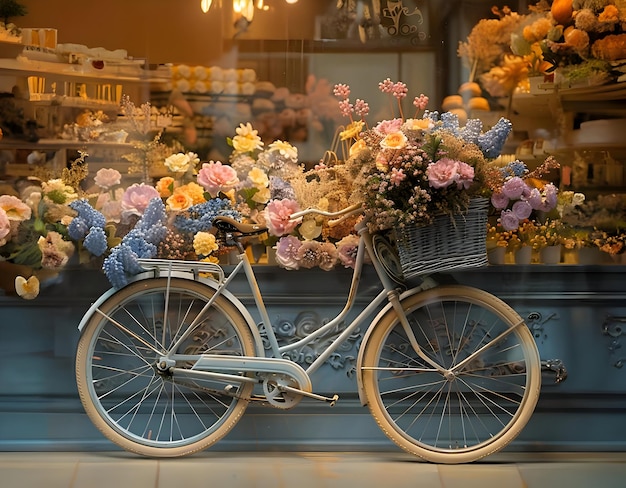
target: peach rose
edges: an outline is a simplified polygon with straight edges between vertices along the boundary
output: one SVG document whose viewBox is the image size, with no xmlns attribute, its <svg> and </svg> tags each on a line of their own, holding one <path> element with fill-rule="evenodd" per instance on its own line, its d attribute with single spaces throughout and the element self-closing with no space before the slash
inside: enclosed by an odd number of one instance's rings
<svg viewBox="0 0 626 488">
<path fill-rule="evenodd" d="M 193 201 L 191 197 L 185 193 L 181 192 L 176 192 L 166 200 L 166 204 L 169 209 L 175 211 L 182 211 L 187 209 L 193 205 Z"/>
<path fill-rule="evenodd" d="M 396 131 L 385 136 L 385 138 L 380 142 L 380 146 L 384 149 L 401 149 L 405 147 L 407 142 L 407 138 L 401 131 Z"/>
</svg>

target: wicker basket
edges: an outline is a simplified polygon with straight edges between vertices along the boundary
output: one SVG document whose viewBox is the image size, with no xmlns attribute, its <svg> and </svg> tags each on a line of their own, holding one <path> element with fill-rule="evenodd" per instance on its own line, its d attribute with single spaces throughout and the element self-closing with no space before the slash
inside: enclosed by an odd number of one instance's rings
<svg viewBox="0 0 626 488">
<path fill-rule="evenodd" d="M 486 241 L 488 200 L 483 198 L 471 199 L 468 212 L 452 216 L 448 215 L 439 215 L 431 225 L 411 228 L 396 229 L 396 243 L 404 277 L 408 279 L 418 276 L 438 272 L 469 268 L 479 267 L 487 265 Z"/>
</svg>

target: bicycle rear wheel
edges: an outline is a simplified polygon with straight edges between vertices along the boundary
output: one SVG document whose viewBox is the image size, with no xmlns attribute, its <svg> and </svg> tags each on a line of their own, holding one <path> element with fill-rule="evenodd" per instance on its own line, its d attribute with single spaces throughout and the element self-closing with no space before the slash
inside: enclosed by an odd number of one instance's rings
<svg viewBox="0 0 626 488">
<path fill-rule="evenodd" d="M 517 313 L 501 300 L 481 290 L 460 286 L 444 286 L 414 295 L 402 301 L 412 333 L 422 351 L 442 369 L 441 371 L 430 365 L 416 353 L 395 312 L 390 311 L 375 326 L 363 347 L 363 354 L 361 362 L 363 386 L 371 413 L 387 436 L 402 448 L 430 462 L 449 464 L 471 462 L 500 450 L 516 437 L 531 417 L 539 395 L 541 378 L 540 358 L 532 334 Z"/>
<path fill-rule="evenodd" d="M 218 297 L 209 309 L 202 313 L 202 308 L 215 292 L 212 288 L 197 282 L 173 278 L 168 286 L 168 279 L 161 278 L 135 282 L 120 290 L 103 303 L 86 324 L 78 344 L 76 362 L 77 386 L 82 403 L 90 419 L 106 437 L 123 448 L 143 455 L 167 457 L 187 455 L 210 446 L 228 433 L 242 415 L 248 403 L 253 385 L 245 382 L 227 386 L 224 382 L 188 375 L 171 374 L 158 368 L 158 361 L 184 332 L 191 322 L 199 318 L 198 326 L 177 352 L 187 354 L 221 354 L 241 356 L 255 354 L 253 339 L 246 322 L 233 304 L 223 297 Z M 189 369 L 194 362 L 179 362 L 175 367 Z"/>
</svg>

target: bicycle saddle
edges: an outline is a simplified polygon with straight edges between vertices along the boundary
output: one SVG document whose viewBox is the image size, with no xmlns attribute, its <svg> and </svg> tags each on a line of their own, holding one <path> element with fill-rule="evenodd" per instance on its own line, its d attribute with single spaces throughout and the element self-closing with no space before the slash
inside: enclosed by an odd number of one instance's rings
<svg viewBox="0 0 626 488">
<path fill-rule="evenodd" d="M 219 231 L 227 233 L 238 233 L 245 236 L 258 235 L 267 232 L 267 227 L 259 224 L 253 224 L 243 223 L 229 217 L 223 216 L 218 216 L 213 220 L 213 224 Z"/>
</svg>

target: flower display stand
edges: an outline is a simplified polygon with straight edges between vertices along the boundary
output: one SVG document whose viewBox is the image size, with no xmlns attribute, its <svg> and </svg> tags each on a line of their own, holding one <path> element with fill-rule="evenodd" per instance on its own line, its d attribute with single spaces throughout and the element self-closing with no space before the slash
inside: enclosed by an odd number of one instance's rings
<svg viewBox="0 0 626 488">
<path fill-rule="evenodd" d="M 504 299 L 523 317 L 535 337 L 542 359 L 561 359 L 570 374 L 565 382 L 556 385 L 551 371 L 545 373 L 538 407 L 524 431 L 507 449 L 511 451 L 626 450 L 626 371 L 619 367 L 625 361 L 623 322 L 626 318 L 626 283 L 623 266 L 527 266 L 494 265 L 445 275 L 441 279 L 483 288 Z M 0 293 L 0 327 L 3 339 L 0 346 L 7 368 L 0 381 L 0 450 L 10 451 L 23 450 L 116 450 L 89 421 L 78 398 L 74 374 L 74 355 L 79 334 L 77 325 L 90 304 L 109 287 L 105 277 L 97 270 L 65 269 L 53 283 L 44 283 L 39 298 L 29 301 Z M 337 393 L 340 398 L 334 409 L 318 402 L 305 400 L 291 411 L 282 411 L 250 405 L 241 421 L 227 437 L 213 447 L 212 451 L 259 450 L 347 450 L 396 451 L 358 400 L 354 372 L 359 346 L 365 330 L 359 330 L 314 376 L 321 393 Z M 297 338 L 299 331 L 317 327 L 343 306 L 342 298 L 349 287 L 350 271 L 342 269 L 325 272 L 318 269 L 291 271 L 265 265 L 257 267 L 257 276 L 272 318 L 278 325 L 282 341 Z M 374 292 L 372 270 L 367 266 L 361 284 L 364 292 L 359 300 L 370 301 Z M 236 278 L 233 291 L 246 304 L 252 304 L 252 295 L 245 282 Z M 294 351 L 294 359 L 305 365 L 316 353 L 315 344 L 310 348 Z"/>
</svg>

